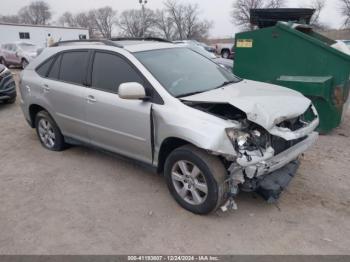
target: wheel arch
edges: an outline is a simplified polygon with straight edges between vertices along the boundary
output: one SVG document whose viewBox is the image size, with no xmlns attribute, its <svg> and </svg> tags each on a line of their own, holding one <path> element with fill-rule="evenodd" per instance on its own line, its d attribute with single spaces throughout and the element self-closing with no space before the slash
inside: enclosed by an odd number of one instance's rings
<svg viewBox="0 0 350 262">
<path fill-rule="evenodd" d="M 165 162 L 168 157 L 172 151 L 176 150 L 175 149 L 188 144 L 192 145 L 194 144 L 184 139 L 176 137 L 169 137 L 165 139 L 164 139 L 162 143 L 161 144 L 158 155 L 158 160 L 157 171 L 158 173 L 162 173 L 164 169 Z"/>
<path fill-rule="evenodd" d="M 7 67 L 8 65 L 6 60 L 4 56 L 0 56 L 0 61 L 2 61 L 3 59 L 4 63 L 3 65 Z"/>
<path fill-rule="evenodd" d="M 230 49 L 228 48 L 224 48 L 221 50 L 221 54 L 222 54 L 227 51 L 227 52 L 231 53 Z"/>
<path fill-rule="evenodd" d="M 48 110 L 44 107 L 38 104 L 31 104 L 29 107 L 30 126 L 33 128 L 35 128 L 35 118 L 37 114 L 41 111 L 46 111 L 52 118 L 52 116 Z"/>
</svg>

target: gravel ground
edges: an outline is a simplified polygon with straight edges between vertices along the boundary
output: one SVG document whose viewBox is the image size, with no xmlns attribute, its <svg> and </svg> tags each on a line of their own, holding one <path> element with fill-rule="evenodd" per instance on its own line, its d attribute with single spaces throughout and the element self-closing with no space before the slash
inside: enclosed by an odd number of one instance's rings
<svg viewBox="0 0 350 262">
<path fill-rule="evenodd" d="M 82 147 L 73 147 L 63 152 L 57 153 L 45 150 L 39 143 L 34 130 L 30 129 L 23 118 L 18 102 L 12 105 L 0 105 L 0 254 L 178 254 L 182 253 L 205 254 L 350 254 L 350 110 L 347 114 L 344 124 L 330 135 L 321 136 L 316 146 L 305 155 L 297 176 L 282 197 L 277 205 L 270 205 L 252 194 L 241 194 L 237 200 L 239 211 L 202 216 L 193 215 L 178 206 L 169 193 L 162 177 L 133 162 Z"/>
</svg>

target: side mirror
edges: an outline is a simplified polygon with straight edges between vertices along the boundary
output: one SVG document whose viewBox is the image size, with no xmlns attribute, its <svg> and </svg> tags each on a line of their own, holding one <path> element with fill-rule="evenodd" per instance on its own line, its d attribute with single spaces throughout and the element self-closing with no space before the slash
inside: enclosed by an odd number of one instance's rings
<svg viewBox="0 0 350 262">
<path fill-rule="evenodd" d="M 123 99 L 134 100 L 142 100 L 147 98 L 146 94 L 145 89 L 142 85 L 136 82 L 128 82 L 126 83 L 120 84 L 118 91 L 118 93 L 119 97 Z"/>
</svg>

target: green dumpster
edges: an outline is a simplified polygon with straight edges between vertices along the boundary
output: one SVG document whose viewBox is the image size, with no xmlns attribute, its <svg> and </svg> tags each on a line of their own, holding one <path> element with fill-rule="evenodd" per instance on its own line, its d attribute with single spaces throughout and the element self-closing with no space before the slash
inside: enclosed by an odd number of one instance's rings
<svg viewBox="0 0 350 262">
<path fill-rule="evenodd" d="M 309 25 L 284 22 L 279 22 L 273 26 L 268 27 L 253 31 L 240 33 L 236 35 L 236 47 L 234 72 L 237 76 L 248 79 L 267 82 L 287 87 L 299 91 L 312 100 L 320 116 L 320 125 L 318 129 L 320 133 L 327 133 L 340 124 L 342 120 L 343 113 L 346 109 L 348 104 L 350 83 L 349 79 L 350 75 L 350 56 L 332 47 L 336 42 L 317 33 Z"/>
</svg>

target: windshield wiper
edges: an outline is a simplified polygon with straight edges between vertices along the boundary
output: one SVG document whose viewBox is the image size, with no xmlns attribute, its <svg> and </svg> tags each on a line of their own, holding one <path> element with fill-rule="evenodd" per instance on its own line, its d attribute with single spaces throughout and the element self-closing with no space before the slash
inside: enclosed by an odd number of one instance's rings
<svg viewBox="0 0 350 262">
<path fill-rule="evenodd" d="M 215 89 L 217 89 L 228 85 L 238 82 L 236 80 L 232 80 L 230 81 L 226 81 L 224 82 L 220 85 L 214 88 Z"/>
<path fill-rule="evenodd" d="M 180 98 L 194 95 L 205 92 L 207 91 L 197 91 L 195 92 L 194 92 L 183 94 L 176 96 L 176 98 Z"/>
<path fill-rule="evenodd" d="M 205 92 L 211 91 L 211 90 L 220 88 L 237 82 L 236 80 L 232 80 L 230 81 L 226 81 L 224 82 L 220 85 L 210 90 L 206 90 L 193 92 L 180 95 L 176 96 L 176 98 L 180 98 L 189 96 Z"/>
</svg>

